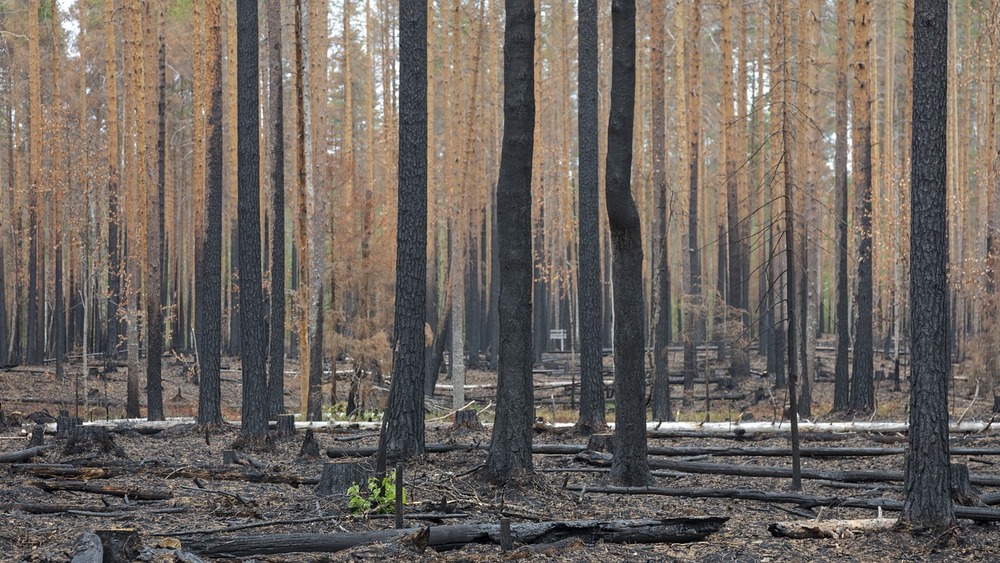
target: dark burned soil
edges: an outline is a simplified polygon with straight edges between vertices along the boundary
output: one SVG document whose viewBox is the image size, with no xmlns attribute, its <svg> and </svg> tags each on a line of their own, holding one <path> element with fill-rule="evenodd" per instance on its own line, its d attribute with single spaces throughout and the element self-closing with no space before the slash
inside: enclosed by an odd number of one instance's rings
<svg viewBox="0 0 1000 563">
<path fill-rule="evenodd" d="M 299 457 L 303 434 L 275 440 L 273 451 L 242 451 L 236 464 L 223 465 L 223 457 L 239 436 L 235 425 L 206 435 L 185 424 L 153 434 L 124 431 L 111 433 L 121 452 L 66 451 L 64 438 L 46 435 L 50 448 L 28 462 L 0 465 L 0 559 L 7 561 L 69 561 L 81 532 L 129 527 L 138 531 L 143 547 L 138 561 L 197 561 L 188 554 L 199 540 L 281 533 L 332 533 L 392 528 L 392 517 L 351 515 L 345 495 L 319 496 L 314 487 L 328 459 L 325 450 L 376 445 L 376 432 L 366 426 L 338 428 L 317 433 L 322 458 Z M 535 475 L 517 486 L 502 488 L 483 482 L 477 471 L 488 455 L 482 448 L 431 454 L 405 467 L 406 514 L 431 516 L 407 520 L 408 527 L 498 521 L 503 517 L 514 523 L 588 519 L 610 520 L 710 515 L 730 518 L 720 531 L 696 543 L 620 545 L 569 540 L 553 545 L 517 545 L 506 554 L 496 545 L 471 545 L 455 550 L 438 552 L 399 541 L 361 546 L 331 554 L 300 553 L 217 560 L 298 561 L 404 560 L 421 561 L 803 561 L 1000 561 L 1000 528 L 963 520 L 951 533 L 934 537 L 891 531 L 831 539 L 796 540 L 772 537 L 767 528 L 772 522 L 813 519 L 874 518 L 876 510 L 822 506 L 807 510 L 795 505 L 739 500 L 583 493 L 571 487 L 608 485 L 606 471 L 568 454 L 534 455 Z M 0 454 L 27 449 L 28 413 L 45 409 L 54 414 L 73 402 L 73 383 L 58 382 L 45 370 L 0 373 L 0 401 L 7 416 L 18 409 L 26 423 L 0 432 Z M 654 480 L 655 487 L 737 489 L 778 492 L 788 487 L 788 479 L 747 477 L 658 471 Z M 713 421 L 750 413 L 758 420 L 770 420 L 776 408 L 770 399 L 753 404 L 754 390 L 770 384 L 765 380 L 751 380 L 734 390 L 716 391 L 730 398 L 713 401 Z M 805 479 L 805 494 L 861 499 L 901 499 L 900 482 L 841 483 Z M 650 446 L 787 447 L 784 436 L 706 437 L 650 438 Z M 903 456 L 804 458 L 804 468 L 832 470 L 903 469 Z M 805 446 L 898 448 L 906 445 L 901 435 L 854 434 L 806 436 Z M 168 366 L 164 395 L 182 398 L 167 404 L 167 416 L 190 416 L 196 388 L 183 377 L 181 365 Z M 989 420 L 989 401 L 960 382 L 953 392 L 952 419 Z M 107 396 L 109 405 L 91 412 L 92 418 L 119 417 L 125 370 L 91 385 Z M 427 432 L 427 443 L 489 444 L 488 431 L 450 432 L 447 418 Z M 904 420 L 905 386 L 897 393 L 885 381 L 880 386 L 878 420 Z M 752 466 L 791 466 L 787 457 L 710 456 L 668 458 Z M 967 463 L 973 476 L 1000 475 L 1000 455 L 954 456 L 956 462 Z M 534 437 L 535 444 L 587 444 L 587 438 L 540 428 Z M 1000 439 L 993 434 L 951 437 L 955 447 L 1000 448 Z M 224 404 L 239 405 L 238 372 L 224 373 Z M 541 402 L 537 411 L 547 419 L 570 419 L 569 409 Z M 832 383 L 818 382 L 816 412 L 827 412 Z M 680 418 L 696 420 L 705 404 L 694 399 L 687 407 L 677 402 Z M 289 379 L 288 404 L 297 404 L 298 380 Z M 493 375 L 476 371 L 469 382 L 489 382 Z M 44 490 L 75 482 L 80 490 Z M 543 371 L 539 383 L 560 377 Z M 995 487 L 979 486 L 982 495 L 998 491 Z M 101 494 L 112 489 L 130 494 Z"/>
</svg>

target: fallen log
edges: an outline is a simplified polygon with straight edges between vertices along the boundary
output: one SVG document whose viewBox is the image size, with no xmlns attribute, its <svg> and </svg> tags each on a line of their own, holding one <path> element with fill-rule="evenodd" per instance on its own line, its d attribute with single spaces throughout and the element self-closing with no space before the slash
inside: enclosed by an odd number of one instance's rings
<svg viewBox="0 0 1000 563">
<path fill-rule="evenodd" d="M 839 507 L 873 509 L 879 509 L 897 512 L 902 510 L 903 502 L 883 497 L 861 499 L 811 495 L 789 492 L 762 491 L 746 489 L 672 488 L 566 485 L 567 490 L 580 492 L 580 495 L 590 493 L 627 495 L 649 495 L 691 498 L 721 498 L 772 503 L 795 504 L 803 508 L 828 507 Z M 955 517 L 981 522 L 1000 522 L 1000 510 L 983 507 L 954 506 Z"/>
<path fill-rule="evenodd" d="M 458 548 L 473 543 L 500 543 L 500 524 L 465 524 L 453 525 L 330 534 L 316 534 L 304 533 L 259 535 L 219 539 L 214 538 L 185 541 L 185 549 L 205 556 L 220 557 L 245 557 L 305 552 L 319 552 L 330 553 L 369 543 L 390 541 L 399 537 L 411 535 L 425 529 L 429 531 L 426 545 L 440 551 Z M 513 540 L 523 544 L 549 543 L 576 536 L 588 542 L 603 541 L 609 543 L 674 543 L 698 541 L 719 530 L 728 517 L 698 517 L 640 520 L 606 521 L 588 520 L 511 524 L 510 531 Z"/>
<path fill-rule="evenodd" d="M 753 466 L 692 461 L 685 461 L 665 459 L 649 459 L 650 468 L 664 469 L 688 473 L 769 478 L 792 478 L 792 468 L 779 466 Z M 904 472 L 899 470 L 821 470 L 801 468 L 801 478 L 846 482 L 899 482 L 904 480 Z M 972 474 L 969 480 L 972 485 L 1000 486 L 1000 475 L 980 474 Z M 611 462 L 611 455 L 592 452 L 577 455 L 577 459 L 581 459 L 595 465 L 604 466 Z"/>
<path fill-rule="evenodd" d="M 40 477 L 72 477 L 84 479 L 103 479 L 116 477 L 125 474 L 143 474 L 166 478 L 178 478 L 201 479 L 220 481 L 245 481 L 251 483 L 285 484 L 295 487 L 306 485 L 316 485 L 319 481 L 318 477 L 305 477 L 284 473 L 275 473 L 263 471 L 244 471 L 240 469 L 220 466 L 154 465 L 138 463 L 104 463 L 89 461 L 81 466 L 66 464 L 11 464 L 11 470 L 16 473 Z"/>
<path fill-rule="evenodd" d="M 117 517 L 130 514 L 136 511 L 142 511 L 148 514 L 161 514 L 182 513 L 188 510 L 183 507 L 174 507 L 152 508 L 145 504 L 116 505 L 110 506 L 103 505 L 99 506 L 82 506 L 59 504 L 20 503 L 0 504 L 0 512 L 18 511 L 33 514 L 66 514 L 82 516 Z"/>
<path fill-rule="evenodd" d="M 869 519 L 827 520 L 822 521 L 814 520 L 783 522 L 772 523 L 767 527 L 772 536 L 796 539 L 817 539 L 830 538 L 835 539 L 850 538 L 859 533 L 878 532 L 892 529 L 897 523 L 897 519 L 887 518 Z"/>
<path fill-rule="evenodd" d="M 790 425 L 786 422 L 749 422 L 646 422 L 647 435 L 654 438 L 695 436 L 742 437 L 757 435 L 786 435 L 790 433 Z M 858 421 L 854 422 L 799 422 L 799 430 L 807 439 L 810 434 L 879 433 L 906 433 L 909 425 L 905 422 L 877 422 Z M 161 421 L 148 421 L 144 419 L 124 419 L 84 422 L 84 426 L 94 425 L 107 426 L 113 432 L 135 431 L 141 433 L 153 433 L 178 426 L 195 424 L 195 419 L 188 417 L 179 417 Z M 311 428 L 315 431 L 329 431 L 340 429 L 380 431 L 381 421 L 296 421 L 295 428 L 300 430 Z M 1000 424 L 993 425 L 993 421 L 978 422 L 965 421 L 958 423 L 951 423 L 949 429 L 950 434 L 994 434 L 1000 432 Z M 451 423 L 428 423 L 425 427 L 429 430 L 447 430 Z M 576 423 L 552 423 L 550 428 L 570 430 Z M 46 433 L 56 432 L 56 423 L 46 423 Z M 241 422 L 233 420 L 227 422 L 235 428 Z M 492 423 L 486 423 L 486 429 L 492 428 Z M 614 429 L 614 423 L 608 423 L 609 428 Z"/>
<path fill-rule="evenodd" d="M 98 484 L 85 481 L 64 481 L 28 480 L 25 485 L 34 486 L 48 492 L 61 491 L 83 492 L 97 494 L 126 497 L 136 500 L 163 500 L 170 499 L 173 495 L 171 491 L 159 489 L 145 489 L 132 486 L 124 486 L 105 484 Z"/>
<path fill-rule="evenodd" d="M 0 463 L 18 463 L 26 461 L 53 447 L 53 445 L 43 445 L 29 448 L 22 450 L 0 454 Z"/>
<path fill-rule="evenodd" d="M 564 444 L 533 444 L 532 449 L 532 454 L 567 455 L 577 454 L 584 451 L 588 448 L 584 445 Z M 489 443 L 448 444 L 441 443 L 425 445 L 425 453 L 444 453 L 458 451 L 489 450 Z M 368 447 L 340 448 L 331 447 L 327 449 L 327 455 L 331 458 L 356 457 L 368 457 L 377 454 L 377 447 L 372 446 Z"/>
</svg>

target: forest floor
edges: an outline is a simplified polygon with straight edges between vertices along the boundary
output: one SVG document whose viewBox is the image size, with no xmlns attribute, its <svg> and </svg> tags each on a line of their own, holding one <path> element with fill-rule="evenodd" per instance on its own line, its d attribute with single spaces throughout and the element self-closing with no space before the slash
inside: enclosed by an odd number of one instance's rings
<svg viewBox="0 0 1000 563">
<path fill-rule="evenodd" d="M 274 450 L 239 453 L 240 463 L 223 465 L 223 457 L 239 436 L 236 425 L 205 435 L 185 424 L 153 434 L 124 431 L 111 434 L 120 452 L 68 452 L 63 438 L 46 435 L 50 448 L 28 462 L 0 464 L 0 561 L 69 562 L 81 532 L 125 528 L 137 529 L 143 548 L 137 560 L 190 561 L 198 540 L 286 533 L 332 533 L 393 528 L 391 516 L 355 517 L 348 509 L 346 495 L 320 496 L 314 486 L 327 462 L 326 449 L 376 446 L 378 433 L 362 425 L 316 433 L 322 457 L 299 457 L 303 434 L 274 440 Z M 876 517 L 875 510 L 824 506 L 807 509 L 795 505 L 730 499 L 608 494 L 572 490 L 609 485 L 606 471 L 572 454 L 535 454 L 535 475 L 515 488 L 488 485 L 476 470 L 486 461 L 486 449 L 473 448 L 429 455 L 404 470 L 408 514 L 432 513 L 435 519 L 407 519 L 408 526 L 497 522 L 503 517 L 519 522 L 595 519 L 610 520 L 709 515 L 729 518 L 720 531 L 699 542 L 680 544 L 592 544 L 571 540 L 552 545 L 519 545 L 505 554 L 497 544 L 475 544 L 451 551 L 420 550 L 397 540 L 329 554 L 305 553 L 201 560 L 266 561 L 496 561 L 517 559 L 535 561 L 1000 561 L 1000 527 L 963 520 L 952 532 L 935 538 L 891 530 L 832 539 L 801 540 L 772 537 L 767 528 L 773 522 Z M 68 410 L 75 415 L 73 383 L 55 380 L 51 367 L 0 372 L 0 407 L 7 416 L 19 410 L 25 423 L 0 431 L 0 454 L 27 449 L 30 412 Z M 771 389 L 769 380 L 753 376 L 732 389 L 708 389 L 725 398 L 712 401 L 712 421 L 743 419 L 772 420 L 784 395 L 779 389 L 766 393 L 766 400 L 754 402 L 756 389 Z M 787 489 L 789 479 L 655 471 L 654 487 L 732 489 L 774 492 Z M 901 499 L 900 482 L 874 482 L 852 485 L 810 479 L 803 482 L 805 494 L 857 499 Z M 198 388 L 185 378 L 183 362 L 165 359 L 166 416 L 192 416 Z M 649 446 L 772 448 L 788 446 L 787 436 L 649 438 Z M 876 456 L 803 458 L 803 467 L 812 470 L 903 470 L 903 454 Z M 991 420 L 992 402 L 967 379 L 958 381 L 952 393 L 952 420 Z M 804 436 L 803 446 L 900 448 L 906 445 L 902 435 L 851 433 Z M 123 369 L 91 384 L 91 405 L 107 398 L 108 407 L 96 406 L 88 418 L 122 417 L 126 373 Z M 887 380 L 879 383 L 876 421 L 906 421 L 906 381 L 899 392 Z M 489 444 L 488 430 L 451 431 L 446 418 L 428 430 L 426 443 Z M 666 458 L 757 467 L 791 466 L 786 457 L 750 457 L 733 454 Z M 972 474 L 1000 484 L 1000 455 L 953 456 L 954 462 L 967 463 Z M 547 421 L 573 422 L 571 406 L 560 405 L 553 392 L 538 391 L 538 414 Z M 534 444 L 587 445 L 587 438 L 541 426 L 534 435 Z M 225 412 L 231 419 L 240 404 L 239 371 L 225 371 L 223 386 Z M 1000 436 L 989 434 L 951 436 L 954 447 L 1000 448 Z M 704 420 L 704 403 L 695 396 L 676 403 L 680 420 Z M 832 382 L 821 380 L 814 387 L 814 413 L 827 413 L 832 395 Z M 557 358 L 554 370 L 536 374 L 536 386 L 569 377 L 559 372 Z M 298 404 L 298 378 L 288 376 L 286 399 L 290 407 Z M 472 370 L 467 384 L 493 384 L 496 374 Z M 44 490 L 84 481 L 91 491 Z M 469 391 L 488 405 L 490 389 Z M 982 494 L 1000 491 L 1000 487 L 980 486 Z M 82 368 L 76 363 L 68 365 L 70 375 Z M 342 380 L 339 395 L 342 399 L 347 386 Z M 836 420 L 822 414 L 817 421 Z M 488 407 L 481 419 L 492 418 Z"/>
</svg>

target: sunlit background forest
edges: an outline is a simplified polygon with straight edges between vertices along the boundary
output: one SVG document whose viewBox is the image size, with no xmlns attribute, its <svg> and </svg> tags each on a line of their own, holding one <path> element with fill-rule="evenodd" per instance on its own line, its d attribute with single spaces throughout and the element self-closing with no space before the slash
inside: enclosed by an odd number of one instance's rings
<svg viewBox="0 0 1000 563">
<path fill-rule="evenodd" d="M 678 344 L 711 341 L 750 356 L 780 378 L 785 312 L 783 158 L 792 161 L 799 318 L 805 336 L 805 381 L 816 377 L 815 348 L 835 343 L 839 284 L 851 342 L 871 326 L 868 347 L 891 371 L 908 352 L 909 214 L 912 0 L 863 2 L 871 12 L 860 21 L 851 2 L 816 0 L 692 2 L 638 2 L 635 137 L 632 188 L 642 217 L 646 319 L 651 340 L 656 316 L 654 272 L 662 262 L 669 277 L 670 340 Z M 221 52 L 222 226 L 222 354 L 236 357 L 241 351 L 237 224 L 236 3 L 222 2 L 217 27 L 204 0 L 123 1 L 103 0 L 6 0 L 0 11 L 0 365 L 37 364 L 55 357 L 145 351 L 149 311 L 161 310 L 164 348 L 179 354 L 195 353 L 200 261 L 206 223 L 206 148 L 213 48 Z M 398 129 L 398 3 L 393 0 L 289 0 L 282 4 L 280 30 L 269 27 L 262 1 L 260 31 L 261 155 L 282 145 L 284 184 L 276 186 L 268 158 L 260 158 L 261 239 L 265 297 L 287 302 L 285 339 L 288 357 L 305 366 L 318 319 L 327 361 L 350 357 L 375 379 L 390 373 L 394 290 Z M 495 0 L 429 1 L 427 353 L 433 374 L 454 342 L 464 348 L 470 368 L 495 369 L 498 336 L 495 198 L 503 123 L 503 5 Z M 995 268 L 998 173 L 996 97 L 1000 2 L 956 0 L 949 6 L 948 147 L 949 262 L 953 374 L 996 386 Z M 577 349 L 578 309 L 577 11 L 574 2 L 537 0 L 535 90 L 537 109 L 533 167 L 534 350 Z M 610 83 L 610 8 L 600 2 L 599 116 L 606 125 Z M 601 210 L 603 346 L 611 347 L 611 262 L 606 214 Z M 275 68 L 281 71 L 283 133 L 276 136 L 271 122 Z M 654 137 L 664 135 L 664 191 L 654 179 Z M 855 164 L 865 145 L 871 152 L 870 187 Z M 280 34 L 281 67 L 271 67 L 269 47 Z M 277 223 L 284 256 L 276 263 L 270 248 Z M 768 24 L 782 11 L 791 39 Z M 602 125 L 599 143 L 602 187 L 607 128 Z M 654 128 L 655 105 L 665 110 L 665 131 Z M 658 92 L 653 71 L 663 72 L 665 88 Z M 284 281 L 281 296 L 270 292 L 277 278 Z M 870 304 L 860 289 L 871 284 Z"/>
</svg>

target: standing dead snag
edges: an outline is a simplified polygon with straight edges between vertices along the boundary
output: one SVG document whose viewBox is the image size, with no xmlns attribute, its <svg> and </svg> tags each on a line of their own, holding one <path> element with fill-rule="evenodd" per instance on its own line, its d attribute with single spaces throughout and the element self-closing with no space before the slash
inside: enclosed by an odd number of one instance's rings
<svg viewBox="0 0 1000 563">
<path fill-rule="evenodd" d="M 948 265 L 946 159 L 948 24 L 948 5 L 944 0 L 916 0 L 915 8 L 913 58 L 913 118 L 911 197 L 912 230 L 910 252 L 911 275 L 910 286 L 911 300 L 912 368 L 910 406 L 910 428 L 907 452 L 905 489 L 906 499 L 900 521 L 917 530 L 941 531 L 953 527 L 956 517 L 949 488 L 949 420 L 947 399 L 950 365 L 948 322 Z"/>
<path fill-rule="evenodd" d="M 617 403 L 612 478 L 626 485 L 648 485 L 651 481 L 647 458 L 646 426 L 645 422 L 644 313 L 642 270 L 643 255 L 639 213 L 631 192 L 632 143 L 634 123 L 635 83 L 635 0 L 615 0 L 612 5 L 613 46 L 611 105 L 608 129 L 608 146 L 605 188 L 613 257 L 615 394 Z"/>
</svg>

